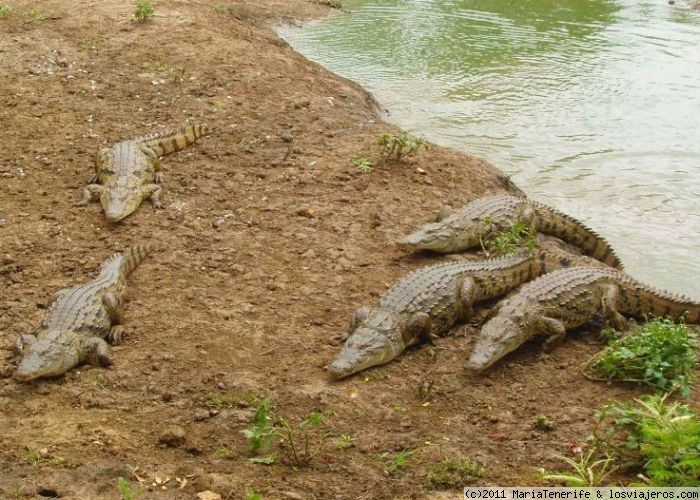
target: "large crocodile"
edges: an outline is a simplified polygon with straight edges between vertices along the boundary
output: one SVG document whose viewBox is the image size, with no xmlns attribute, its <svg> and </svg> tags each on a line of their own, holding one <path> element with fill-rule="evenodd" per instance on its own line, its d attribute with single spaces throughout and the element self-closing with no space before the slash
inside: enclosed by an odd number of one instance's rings
<svg viewBox="0 0 700 500">
<path fill-rule="evenodd" d="M 159 134 L 153 134 L 120 142 L 111 147 L 100 150 L 95 159 L 95 172 L 84 191 L 84 197 L 77 205 L 86 205 L 90 200 L 99 199 L 107 219 L 111 222 L 120 221 L 135 211 L 144 199 L 149 198 L 156 209 L 161 207 L 160 195 L 163 176 L 160 170 L 159 157 L 182 149 L 193 143 L 201 136 L 209 133 L 210 129 L 203 125 L 188 125 L 178 131 Z"/>
<path fill-rule="evenodd" d="M 147 245 L 134 245 L 121 254 L 116 254 L 105 263 L 98 277 L 93 281 L 58 292 L 39 328 L 32 334 L 23 334 L 14 346 L 22 357 L 15 375 L 19 381 L 25 382 L 42 377 L 58 376 L 87 359 L 94 358 L 103 366 L 111 365 L 106 339 L 117 343 L 122 336 L 123 328 L 120 324 L 120 308 L 123 302 L 126 289 L 126 278 L 153 249 Z"/>
<path fill-rule="evenodd" d="M 466 367 L 477 371 L 486 369 L 530 339 L 539 334 L 547 336 L 543 348 L 551 349 L 563 341 L 567 330 L 589 323 L 599 312 L 618 329 L 626 329 L 627 320 L 623 315 L 638 317 L 646 315 L 667 316 L 674 319 L 683 318 L 688 323 L 700 323 L 700 303 L 689 298 L 646 286 L 624 273 L 614 269 L 582 266 L 554 271 L 524 285 L 521 290 L 498 306 L 498 313 L 483 326 Z"/>
<path fill-rule="evenodd" d="M 436 222 L 426 224 L 413 233 L 397 241 L 400 246 L 414 250 L 429 250 L 440 253 L 454 253 L 478 246 L 488 234 L 506 229 L 515 221 L 521 221 L 532 225 L 536 231 L 555 236 L 577 246 L 590 255 L 611 266 L 622 269 L 621 263 L 608 243 L 593 231 L 575 219 L 547 205 L 520 197 L 508 195 L 493 195 L 478 199 L 466 205 L 455 213 L 441 212 Z"/>
<path fill-rule="evenodd" d="M 528 255 L 515 255 L 497 259 L 444 263 L 422 268 L 406 276 L 388 291 L 379 302 L 379 307 L 372 309 L 364 307 L 357 310 L 352 317 L 346 342 L 336 360 L 327 367 L 330 376 L 336 379 L 345 377 L 370 367 L 387 363 L 401 354 L 406 348 L 419 342 L 447 332 L 456 323 L 470 320 L 474 303 L 499 296 L 553 267 L 560 267 L 559 260 L 555 265 L 542 253 Z"/>
</svg>

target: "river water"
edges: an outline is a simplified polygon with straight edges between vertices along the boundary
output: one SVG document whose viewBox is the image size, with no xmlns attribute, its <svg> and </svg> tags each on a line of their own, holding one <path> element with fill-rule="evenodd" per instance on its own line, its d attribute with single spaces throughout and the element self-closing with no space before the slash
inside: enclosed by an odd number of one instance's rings
<svg viewBox="0 0 700 500">
<path fill-rule="evenodd" d="M 533 198 L 555 206 L 587 223 L 610 241 L 631 274 L 647 283 L 700 298 L 700 12 L 669 5 L 665 1 L 593 0 L 345 0 L 346 12 L 304 26 L 280 28 L 280 34 L 297 50 L 335 72 L 355 80 L 374 94 L 398 126 L 431 140 L 487 159 L 506 173 Z"/>
</svg>

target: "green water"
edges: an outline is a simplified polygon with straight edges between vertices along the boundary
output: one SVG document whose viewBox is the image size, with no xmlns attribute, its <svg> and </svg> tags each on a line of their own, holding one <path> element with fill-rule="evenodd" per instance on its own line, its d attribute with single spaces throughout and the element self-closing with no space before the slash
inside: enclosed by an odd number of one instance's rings
<svg viewBox="0 0 700 500">
<path fill-rule="evenodd" d="M 351 0 L 343 3 L 348 11 L 306 26 L 281 28 L 279 33 L 305 56 L 365 86 L 389 110 L 389 121 L 433 141 L 483 157 L 510 175 L 531 197 L 553 205 L 588 223 L 612 242 L 632 275 L 646 282 L 700 298 L 700 13 L 660 0 L 654 2 L 563 0 L 512 1 L 498 0 Z"/>
</svg>

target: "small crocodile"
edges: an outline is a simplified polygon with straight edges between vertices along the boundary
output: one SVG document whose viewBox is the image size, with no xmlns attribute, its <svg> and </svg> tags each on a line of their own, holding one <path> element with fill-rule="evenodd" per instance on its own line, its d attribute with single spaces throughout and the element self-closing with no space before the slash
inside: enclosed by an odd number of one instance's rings
<svg viewBox="0 0 700 500">
<path fill-rule="evenodd" d="M 163 175 L 160 169 L 159 157 L 182 149 L 193 143 L 200 137 L 210 132 L 209 128 L 203 125 L 188 125 L 178 131 L 159 134 L 153 134 L 120 142 L 111 147 L 100 150 L 95 159 L 95 171 L 84 191 L 84 197 L 77 205 L 87 205 L 91 200 L 99 199 L 107 219 L 111 222 L 118 222 L 135 211 L 144 199 L 149 198 L 155 208 L 161 208 L 160 194 Z"/>
<path fill-rule="evenodd" d="M 465 261 L 438 264 L 420 269 L 406 276 L 388 291 L 379 302 L 379 307 L 372 309 L 362 307 L 355 312 L 351 319 L 346 341 L 337 358 L 327 369 L 332 378 L 339 379 L 371 367 L 387 363 L 401 354 L 406 348 L 423 340 L 430 341 L 433 337 L 447 333 L 454 324 L 471 320 L 474 303 L 496 297 L 543 273 L 551 265 L 544 253 L 525 255 L 514 255 L 491 260 Z"/>
<path fill-rule="evenodd" d="M 581 248 L 584 252 L 613 267 L 622 269 L 622 264 L 608 243 L 600 236 L 577 220 L 547 205 L 520 197 L 508 195 L 493 195 L 478 199 L 466 205 L 457 212 L 441 211 L 437 222 L 426 224 L 413 233 L 397 241 L 397 245 L 414 250 L 429 250 L 440 253 L 454 253 L 478 246 L 488 234 L 507 229 L 512 222 L 519 221 L 531 224 L 536 231 L 555 236 Z"/>
<path fill-rule="evenodd" d="M 624 273 L 614 269 L 582 266 L 554 271 L 524 285 L 519 292 L 499 304 L 497 314 L 483 326 L 466 367 L 476 371 L 484 370 L 531 338 L 541 334 L 547 336 L 543 348 L 551 349 L 563 341 L 567 330 L 586 324 L 600 312 L 617 329 L 624 330 L 628 324 L 624 315 L 640 318 L 646 315 L 668 316 L 673 319 L 683 318 L 688 323 L 700 323 L 700 303 L 687 297 L 648 287 Z"/>
<path fill-rule="evenodd" d="M 17 341 L 14 348 L 22 357 L 15 375 L 18 381 L 27 382 L 37 378 L 58 376 L 87 359 L 94 358 L 103 366 L 111 365 L 106 338 L 116 344 L 121 338 L 124 329 L 120 324 L 120 308 L 123 303 L 126 287 L 126 278 L 153 249 L 147 245 L 134 245 L 121 254 L 117 254 L 104 263 L 100 275 L 93 281 L 58 292 L 39 328 L 32 334 L 24 334 Z"/>
</svg>

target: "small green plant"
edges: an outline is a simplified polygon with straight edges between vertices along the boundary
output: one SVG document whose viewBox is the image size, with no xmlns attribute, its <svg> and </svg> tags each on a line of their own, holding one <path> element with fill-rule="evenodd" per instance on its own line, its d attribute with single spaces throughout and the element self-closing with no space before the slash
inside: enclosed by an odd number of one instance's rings
<svg viewBox="0 0 700 500">
<path fill-rule="evenodd" d="M 222 14 L 230 13 L 231 11 L 231 6 L 223 4 L 217 4 L 214 8 L 215 12 Z"/>
<path fill-rule="evenodd" d="M 407 449 L 403 449 L 402 451 L 395 453 L 386 471 L 388 475 L 392 475 L 401 474 L 405 473 L 409 465 L 409 458 L 415 452 Z M 383 458 L 387 458 L 389 454 L 384 453 L 380 456 Z"/>
<path fill-rule="evenodd" d="M 434 380 L 429 380 L 423 379 L 420 383 L 417 390 L 417 394 L 418 398 L 421 402 L 425 402 L 429 401 L 432 395 L 434 388 Z"/>
<path fill-rule="evenodd" d="M 532 226 L 522 222 L 514 222 L 509 229 L 499 232 L 490 234 L 483 243 L 485 252 L 496 257 L 508 255 L 523 247 L 531 252 L 537 247 L 537 239 L 536 232 Z M 490 223 L 485 222 L 485 224 L 490 225 Z"/>
<path fill-rule="evenodd" d="M 351 160 L 353 165 L 362 173 L 368 173 L 373 171 L 373 165 L 367 158 L 361 157 L 356 157 Z"/>
<path fill-rule="evenodd" d="M 581 453 L 577 460 L 566 457 L 559 457 L 570 466 L 571 471 L 555 472 L 548 472 L 543 469 L 540 470 L 540 475 L 544 480 L 555 483 L 563 484 L 568 487 L 597 487 L 605 485 L 604 481 L 616 468 L 613 464 L 614 459 L 608 456 L 604 458 L 595 460 L 595 456 L 597 453 L 597 448 L 593 448 L 587 453 Z"/>
<path fill-rule="evenodd" d="M 485 469 L 483 465 L 472 461 L 468 458 L 464 457 L 457 460 L 447 458 L 432 467 L 426 479 L 429 487 L 432 489 L 441 490 L 454 489 L 468 484 L 472 484 L 478 479 L 482 477 Z"/>
<path fill-rule="evenodd" d="M 263 500 L 263 498 L 261 494 L 255 491 L 255 489 L 251 487 L 246 487 L 245 490 L 245 499 L 248 500 Z"/>
<path fill-rule="evenodd" d="M 29 17 L 35 22 L 40 22 L 44 20 L 45 20 L 45 16 L 42 12 L 37 9 L 33 9 L 28 12 Z"/>
<path fill-rule="evenodd" d="M 385 160 L 393 157 L 397 160 L 401 160 L 406 157 L 414 155 L 422 147 L 427 147 L 425 141 L 421 138 L 416 137 L 404 131 L 397 135 L 395 134 L 384 133 L 378 136 L 377 143 L 381 150 L 381 155 Z"/>
<path fill-rule="evenodd" d="M 175 69 L 175 73 L 173 78 L 173 82 L 178 84 L 183 82 L 189 72 L 189 68 L 182 66 L 184 67 L 179 67 Z"/>
<path fill-rule="evenodd" d="M 235 395 L 215 393 L 211 393 L 206 396 L 204 403 L 210 407 L 232 407 L 236 405 L 238 401 L 238 399 Z"/>
<path fill-rule="evenodd" d="M 664 318 L 653 318 L 644 324 L 633 334 L 614 341 L 603 350 L 584 364 L 588 377 L 606 380 L 615 380 L 641 383 L 662 391 L 667 391 L 677 388 L 683 396 L 689 395 L 692 388 L 693 370 L 696 363 L 697 337 L 682 323 L 676 323 Z"/>
<path fill-rule="evenodd" d="M 276 429 L 273 424 L 271 413 L 271 406 L 270 402 L 265 400 L 257 402 L 256 412 L 253 421 L 250 426 L 242 431 L 242 432 L 249 442 L 249 453 L 255 457 L 269 450 L 274 438 Z"/>
<path fill-rule="evenodd" d="M 61 456 L 49 456 L 47 449 L 41 450 L 37 450 L 28 446 L 27 447 L 27 462 L 31 465 L 36 466 L 45 465 L 60 466 L 65 464 L 65 458 Z"/>
<path fill-rule="evenodd" d="M 3 5 L 0 9 L 0 19 L 4 19 L 5 18 L 11 14 L 13 10 L 11 6 L 7 5 Z"/>
<path fill-rule="evenodd" d="M 118 489 L 121 496 L 123 500 L 134 500 L 137 495 L 131 489 L 131 487 L 128 481 L 122 477 L 119 477 L 117 483 Z"/>
<path fill-rule="evenodd" d="M 147 21 L 153 17 L 156 10 L 150 0 L 134 0 L 134 10 L 133 14 L 135 19 L 139 22 L 143 22 Z"/>
<path fill-rule="evenodd" d="M 669 394 L 646 396 L 624 405 L 613 404 L 608 408 L 609 414 L 615 417 L 615 424 L 626 431 L 625 448 L 638 454 L 648 479 L 646 483 L 650 486 L 700 486 L 700 420 L 687 406 L 676 402 L 668 405 L 665 401 Z"/>
<path fill-rule="evenodd" d="M 533 420 L 532 425 L 535 429 L 547 432 L 554 430 L 555 427 L 551 420 L 545 415 L 537 415 Z"/>
<path fill-rule="evenodd" d="M 614 328 L 610 326 L 605 326 L 607 327 L 602 328 L 599 334 L 599 338 L 607 344 L 609 344 L 614 341 L 620 339 L 621 335 L 618 331 Z"/>
<path fill-rule="evenodd" d="M 355 444 L 356 438 L 346 434 L 342 434 L 339 439 L 338 442 L 337 447 L 342 450 L 344 450 L 352 447 L 356 445 Z"/>
<path fill-rule="evenodd" d="M 221 447 L 216 450 L 214 454 L 216 458 L 221 459 L 225 459 L 229 457 L 231 452 L 230 451 L 227 447 Z"/>
</svg>

